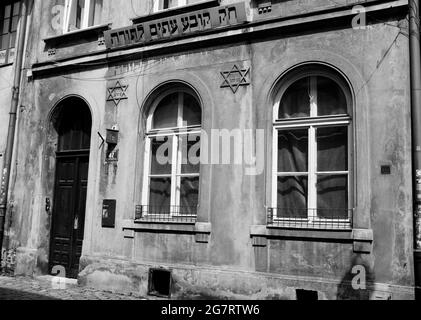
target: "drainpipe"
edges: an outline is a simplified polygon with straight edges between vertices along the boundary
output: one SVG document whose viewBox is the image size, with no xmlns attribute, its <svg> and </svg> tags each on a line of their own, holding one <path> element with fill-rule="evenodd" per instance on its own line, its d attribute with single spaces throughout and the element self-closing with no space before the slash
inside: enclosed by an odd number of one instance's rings
<svg viewBox="0 0 421 320">
<path fill-rule="evenodd" d="M 26 35 L 27 17 L 29 0 L 22 0 L 21 20 L 18 38 L 18 42 L 16 51 L 17 53 L 15 61 L 14 76 L 14 81 L 12 91 L 12 96 L 9 117 L 9 123 L 6 148 L 1 181 L 0 200 L 0 261 L 1 259 L 1 250 L 3 246 L 3 242 L 5 227 L 5 218 L 7 210 L 8 194 L 12 159 L 14 146 L 15 132 L 17 116 L 17 112 L 19 101 L 20 84 L 21 80 L 24 52 L 24 48 Z"/>
<path fill-rule="evenodd" d="M 415 288 L 417 299 L 421 298 L 420 293 L 421 283 L 421 74 L 420 31 L 419 20 L 420 22 L 419 0 L 409 0 L 409 31 L 410 53 L 411 85 L 412 117 L 413 162 L 414 186 L 414 260 Z"/>
</svg>

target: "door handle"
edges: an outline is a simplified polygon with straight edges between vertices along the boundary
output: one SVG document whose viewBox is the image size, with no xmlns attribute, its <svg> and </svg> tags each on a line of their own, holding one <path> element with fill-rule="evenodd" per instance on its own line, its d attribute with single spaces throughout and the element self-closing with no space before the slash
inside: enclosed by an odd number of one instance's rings
<svg viewBox="0 0 421 320">
<path fill-rule="evenodd" d="M 74 230 L 78 230 L 79 226 L 79 220 L 78 216 L 76 216 L 74 222 Z"/>
</svg>

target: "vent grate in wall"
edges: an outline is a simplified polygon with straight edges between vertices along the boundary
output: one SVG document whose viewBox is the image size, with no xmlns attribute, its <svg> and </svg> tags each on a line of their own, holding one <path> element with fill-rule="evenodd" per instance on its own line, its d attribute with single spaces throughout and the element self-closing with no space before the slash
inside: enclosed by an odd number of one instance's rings
<svg viewBox="0 0 421 320">
<path fill-rule="evenodd" d="M 298 301 L 317 301 L 318 299 L 318 292 L 316 291 L 305 290 L 301 289 L 297 289 L 296 292 L 296 297 Z"/>
<path fill-rule="evenodd" d="M 171 298 L 171 292 L 172 272 L 169 270 L 153 268 L 149 269 L 148 290 L 148 295 L 167 298 Z"/>
</svg>

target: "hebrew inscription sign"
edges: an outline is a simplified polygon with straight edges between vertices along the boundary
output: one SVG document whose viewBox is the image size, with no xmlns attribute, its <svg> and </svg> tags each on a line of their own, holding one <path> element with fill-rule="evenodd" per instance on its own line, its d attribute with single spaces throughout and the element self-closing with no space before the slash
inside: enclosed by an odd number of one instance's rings
<svg viewBox="0 0 421 320">
<path fill-rule="evenodd" d="M 211 8 L 157 20 L 150 21 L 119 29 L 104 31 L 104 37 L 107 48 L 115 48 L 122 47 L 159 40 L 180 37 L 203 31 L 227 27 L 247 22 L 245 2 L 229 5 Z"/>
</svg>

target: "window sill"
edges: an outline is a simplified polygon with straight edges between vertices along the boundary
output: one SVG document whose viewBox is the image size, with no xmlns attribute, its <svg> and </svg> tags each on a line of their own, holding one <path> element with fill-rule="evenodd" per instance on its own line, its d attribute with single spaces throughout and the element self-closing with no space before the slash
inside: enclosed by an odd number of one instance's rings
<svg viewBox="0 0 421 320">
<path fill-rule="evenodd" d="M 200 2 L 174 8 L 161 10 L 150 14 L 131 18 L 133 24 L 137 24 L 148 21 L 152 20 L 165 18 L 176 15 L 181 14 L 185 14 L 189 12 L 208 8 L 220 5 L 221 0 L 206 0 Z"/>
<path fill-rule="evenodd" d="M 175 218 L 173 221 L 159 222 L 154 221 L 138 220 L 123 220 L 123 230 L 125 234 L 124 237 L 127 238 L 134 238 L 134 234 L 137 232 L 146 231 L 146 232 L 177 233 L 194 234 L 196 237 L 196 242 L 203 243 L 208 243 L 212 228 L 211 223 L 195 222 L 189 222 L 177 221 Z"/>
<path fill-rule="evenodd" d="M 352 241 L 352 230 L 335 230 L 313 229 L 297 229 L 278 227 L 269 226 L 261 225 L 252 226 L 250 232 L 251 236 L 260 236 L 278 238 L 291 238 L 314 239 L 330 239 L 345 240 Z"/>
<path fill-rule="evenodd" d="M 359 253 L 372 253 L 372 246 L 374 238 L 373 235 L 373 230 L 369 229 L 332 230 L 312 229 L 288 229 L 280 227 L 272 227 L 264 225 L 255 225 L 250 227 L 250 235 L 253 240 L 253 247 L 267 247 L 267 239 L 286 239 L 309 240 L 321 241 L 325 240 L 329 241 L 346 242 L 352 243 L 353 245 L 354 252 Z"/>
<path fill-rule="evenodd" d="M 93 35 L 97 35 L 103 31 L 112 29 L 111 28 L 112 24 L 108 23 L 109 24 L 105 24 L 94 26 L 87 28 L 73 31 L 59 35 L 45 38 L 43 40 L 46 44 L 47 46 L 52 47 L 59 43 L 65 43 L 71 41 L 75 39 L 83 39 L 89 37 Z"/>
<path fill-rule="evenodd" d="M 149 221 L 135 220 L 134 223 L 135 224 L 134 229 L 137 230 L 147 230 L 168 231 L 185 232 L 190 233 L 194 233 L 195 229 L 195 222 L 185 222 L 175 221 L 159 222 Z"/>
</svg>

